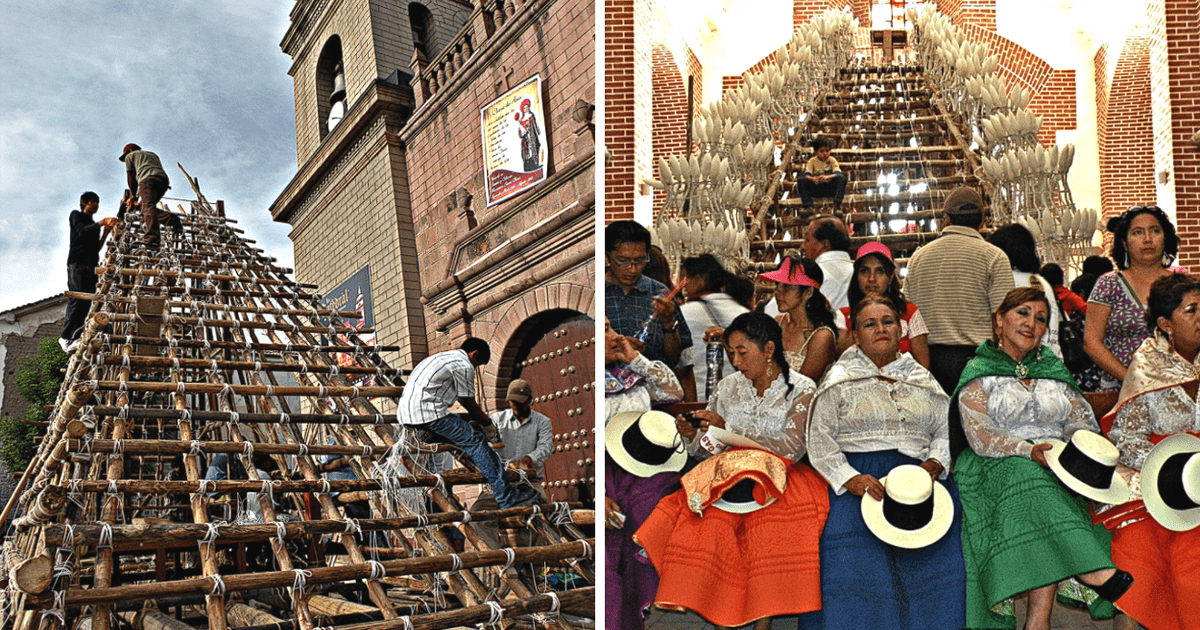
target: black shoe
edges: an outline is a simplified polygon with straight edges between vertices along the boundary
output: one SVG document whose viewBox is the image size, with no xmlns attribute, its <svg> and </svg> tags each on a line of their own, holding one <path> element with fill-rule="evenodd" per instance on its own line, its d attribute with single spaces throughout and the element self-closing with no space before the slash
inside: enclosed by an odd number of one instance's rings
<svg viewBox="0 0 1200 630">
<path fill-rule="evenodd" d="M 1129 573 L 1118 569 L 1109 579 L 1099 586 L 1095 586 L 1087 585 L 1102 598 L 1110 602 L 1114 602 L 1127 592 L 1134 582 L 1133 576 Z"/>
</svg>

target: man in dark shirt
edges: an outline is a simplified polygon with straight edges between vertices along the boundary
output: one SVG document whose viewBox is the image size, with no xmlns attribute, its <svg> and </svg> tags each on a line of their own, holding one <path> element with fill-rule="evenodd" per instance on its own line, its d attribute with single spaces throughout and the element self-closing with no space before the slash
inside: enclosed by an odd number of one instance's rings
<svg viewBox="0 0 1200 630">
<path fill-rule="evenodd" d="M 662 361 L 671 367 L 678 363 L 683 349 L 692 345 L 691 334 L 673 302 L 664 298 L 667 288 L 661 283 L 647 277 L 642 273 L 648 262 L 651 237 L 647 229 L 635 221 L 619 220 L 607 226 L 605 232 L 606 261 L 605 284 L 605 310 L 614 331 L 635 340 L 634 346 L 649 359 Z M 654 317 L 647 329 L 641 329 L 652 313 Z M 644 339 L 637 339 L 639 332 L 645 333 Z"/>
<path fill-rule="evenodd" d="M 103 228 L 111 229 L 118 220 L 111 217 L 102 219 L 98 224 L 92 217 L 98 211 L 99 197 L 95 192 L 89 191 L 80 196 L 80 210 L 70 212 L 70 245 L 67 263 L 68 271 L 68 290 L 77 292 L 95 293 L 98 280 L 95 269 L 99 261 L 99 253 L 103 240 Z M 90 300 L 70 298 L 68 302 L 65 323 L 58 342 L 65 352 L 75 352 L 91 304 Z"/>
</svg>

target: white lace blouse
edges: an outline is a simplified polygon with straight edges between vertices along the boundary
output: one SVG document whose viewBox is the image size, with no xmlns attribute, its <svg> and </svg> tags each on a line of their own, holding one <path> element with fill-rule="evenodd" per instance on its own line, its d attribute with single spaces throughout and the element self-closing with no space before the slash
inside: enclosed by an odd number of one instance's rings
<svg viewBox="0 0 1200 630">
<path fill-rule="evenodd" d="M 819 394 L 813 404 L 808 436 L 808 449 L 812 466 L 824 476 L 838 495 L 845 493 L 844 483 L 861 473 L 847 462 L 844 453 L 895 450 L 920 460 L 935 459 L 948 470 L 950 461 L 948 420 L 948 398 L 912 384 L 888 378 L 886 372 L 877 372 L 877 378 L 861 378 L 836 384 Z"/>
<path fill-rule="evenodd" d="M 1125 404 L 1118 413 L 1108 437 L 1120 451 L 1119 463 L 1140 470 L 1146 456 L 1154 446 L 1149 440 L 1151 434 L 1169 435 L 1189 431 L 1200 431 L 1200 405 L 1195 404 L 1180 385 L 1139 395 Z"/>
<path fill-rule="evenodd" d="M 628 411 L 645 411 L 650 409 L 652 404 L 663 401 L 677 401 L 683 398 L 683 388 L 669 367 L 661 361 L 652 361 L 640 354 L 626 367 L 645 378 L 635 386 L 622 392 L 604 396 L 606 423 L 617 414 Z"/>
<path fill-rule="evenodd" d="M 786 459 L 797 462 L 805 453 L 804 432 L 815 382 L 792 369 L 788 375 L 792 386 L 789 394 L 782 375 L 778 376 L 760 398 L 751 380 L 738 371 L 718 382 L 715 394 L 710 397 L 706 408 L 724 418 L 728 431 L 753 440 Z M 696 439 L 687 442 L 688 451 L 701 460 L 712 456 L 698 444 L 701 433 L 697 433 Z"/>
<path fill-rule="evenodd" d="M 1034 443 L 1050 438 L 1068 440 L 1077 430 L 1084 429 L 1099 432 L 1099 427 L 1091 407 L 1082 394 L 1064 382 L 1052 379 L 1031 379 L 1028 384 L 1013 376 L 983 376 L 972 381 L 959 392 L 959 404 L 963 428 L 971 448 L 980 456 L 999 457 L 1018 455 L 1029 458 Z"/>
</svg>

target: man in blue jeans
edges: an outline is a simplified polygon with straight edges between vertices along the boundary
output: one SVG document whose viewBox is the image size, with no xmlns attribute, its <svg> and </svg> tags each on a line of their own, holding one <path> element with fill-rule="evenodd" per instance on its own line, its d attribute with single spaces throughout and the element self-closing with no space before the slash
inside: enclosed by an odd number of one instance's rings
<svg viewBox="0 0 1200 630">
<path fill-rule="evenodd" d="M 474 398 L 474 379 L 475 367 L 487 364 L 491 354 L 487 341 L 469 336 L 458 349 L 435 354 L 420 362 L 414 369 L 404 388 L 398 407 L 397 418 L 399 423 L 430 431 L 458 446 L 471 457 L 490 484 L 497 502 L 502 509 L 514 507 L 516 493 L 505 477 L 505 471 L 499 458 L 489 445 L 484 430 L 492 435 L 491 441 L 498 442 L 498 433 L 491 421 Z M 476 427 L 449 409 L 456 401 L 466 410 L 467 414 L 480 428 Z"/>
</svg>

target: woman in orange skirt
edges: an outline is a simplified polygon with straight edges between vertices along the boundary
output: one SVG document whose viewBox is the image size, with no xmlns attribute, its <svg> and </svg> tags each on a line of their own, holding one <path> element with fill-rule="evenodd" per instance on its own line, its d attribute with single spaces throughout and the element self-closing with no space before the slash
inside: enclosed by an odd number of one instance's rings
<svg viewBox="0 0 1200 630">
<path fill-rule="evenodd" d="M 818 542 L 830 507 L 824 481 L 812 468 L 796 462 L 805 454 L 804 433 L 814 381 L 789 368 L 783 354 L 781 326 L 771 318 L 760 313 L 747 313 L 736 318 L 725 332 L 724 341 L 737 372 L 720 381 L 705 410 L 695 412 L 696 427 L 681 415 L 675 423 L 690 452 L 704 461 L 682 478 L 683 489 L 663 499 L 634 537 L 644 547 L 661 580 L 654 604 L 664 609 L 691 610 L 720 627 L 739 626 L 753 621 L 758 630 L 769 628 L 771 617 L 812 611 L 821 608 Z"/>
<path fill-rule="evenodd" d="M 1112 532 L 1112 560 L 1134 575 L 1136 581 L 1117 606 L 1144 627 L 1156 630 L 1179 630 L 1200 628 L 1200 518 L 1200 507 L 1195 500 L 1200 488 L 1172 488 L 1171 483 L 1181 484 L 1184 470 L 1194 470 L 1200 463 L 1200 418 L 1196 409 L 1198 369 L 1195 363 L 1200 352 L 1200 280 L 1188 275 L 1172 274 L 1153 282 L 1147 307 L 1146 322 L 1154 334 L 1139 347 L 1128 369 L 1118 404 L 1105 420 L 1112 423 L 1109 436 L 1120 452 L 1119 463 L 1138 472 L 1140 491 L 1145 500 L 1133 501 L 1099 512 L 1098 516 Z"/>
</svg>

